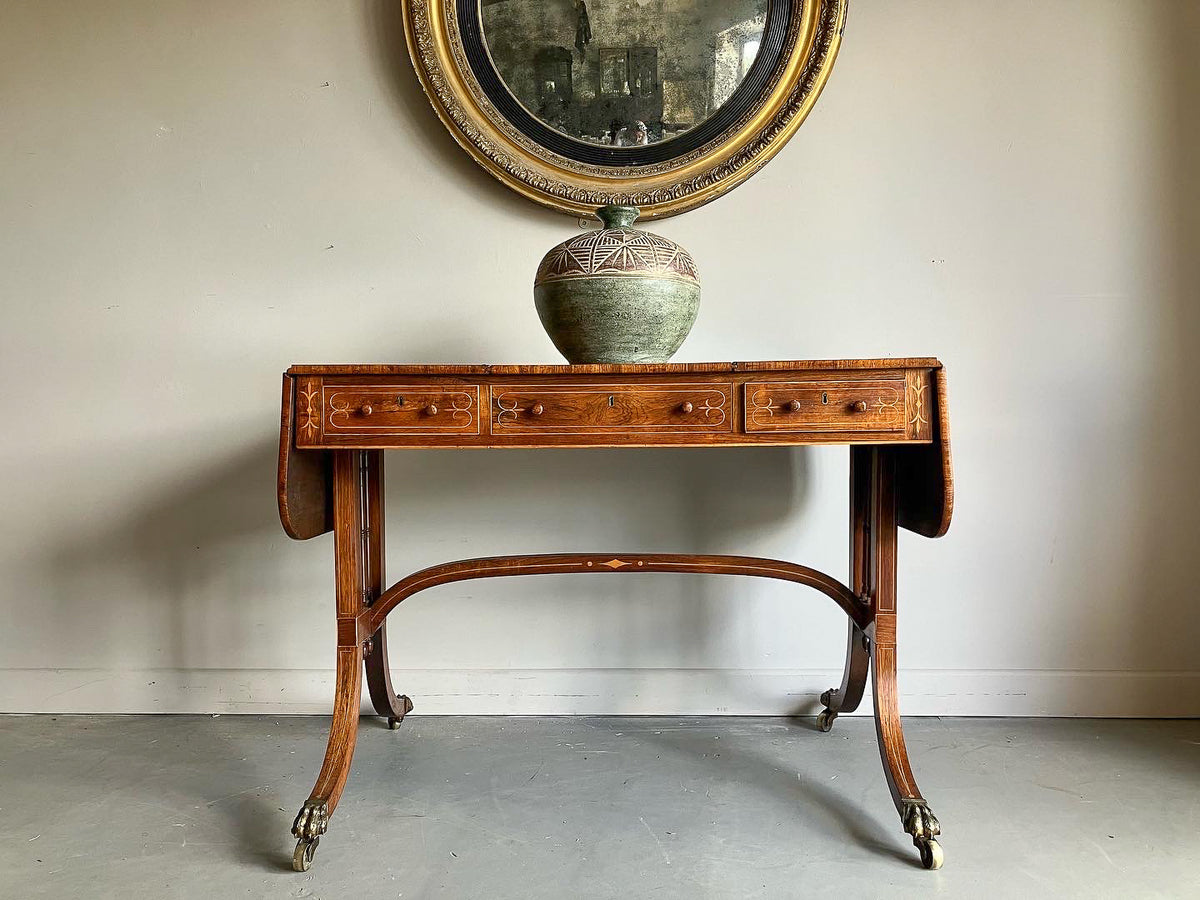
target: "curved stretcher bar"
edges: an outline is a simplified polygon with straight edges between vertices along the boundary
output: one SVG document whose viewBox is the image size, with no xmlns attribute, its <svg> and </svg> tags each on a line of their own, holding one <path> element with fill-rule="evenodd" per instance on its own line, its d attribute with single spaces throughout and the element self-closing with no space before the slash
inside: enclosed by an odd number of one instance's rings
<svg viewBox="0 0 1200 900">
<path fill-rule="evenodd" d="M 504 576 L 588 573 L 662 573 L 666 572 L 757 576 L 779 579 L 809 586 L 831 598 L 862 629 L 870 623 L 870 609 L 839 581 L 815 569 L 784 561 L 753 557 L 716 555 L 642 554 L 601 555 L 595 554 L 543 554 L 538 555 L 492 557 L 456 561 L 433 566 L 417 571 L 398 582 L 380 596 L 363 614 L 366 619 L 366 633 L 372 633 L 383 624 L 389 612 L 406 599 L 421 591 L 438 585 L 473 579 Z"/>
</svg>

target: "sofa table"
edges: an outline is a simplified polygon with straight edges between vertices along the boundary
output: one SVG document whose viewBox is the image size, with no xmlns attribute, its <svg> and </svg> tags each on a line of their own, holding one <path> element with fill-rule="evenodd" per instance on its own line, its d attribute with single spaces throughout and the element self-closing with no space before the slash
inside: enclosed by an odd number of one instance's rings
<svg viewBox="0 0 1200 900">
<path fill-rule="evenodd" d="M 363 670 L 374 710 L 396 729 L 413 704 L 391 688 L 385 629 L 386 616 L 401 602 L 428 587 L 475 578 L 547 574 L 700 573 L 761 576 L 802 584 L 830 597 L 849 617 L 847 651 L 842 684 L 823 693 L 819 728 L 828 732 L 838 714 L 857 709 L 871 671 L 876 731 L 886 780 L 904 829 L 910 835 L 926 869 L 941 866 L 940 826 L 917 787 L 906 753 L 896 689 L 896 582 L 898 526 L 928 537 L 941 537 L 949 527 L 953 496 L 944 372 L 935 358 L 685 364 L 500 366 L 472 365 L 295 365 L 284 375 L 278 471 L 278 507 L 285 532 L 298 541 L 334 532 L 337 643 L 334 709 L 326 754 L 314 788 L 294 821 L 294 868 L 307 871 L 347 781 L 357 734 Z M 830 443 L 850 445 L 850 559 L 848 584 L 801 564 L 754 557 L 621 552 L 507 556 L 454 561 L 422 569 L 389 586 L 384 580 L 383 450 L 410 448 L 469 448 L 797 446 Z"/>
</svg>

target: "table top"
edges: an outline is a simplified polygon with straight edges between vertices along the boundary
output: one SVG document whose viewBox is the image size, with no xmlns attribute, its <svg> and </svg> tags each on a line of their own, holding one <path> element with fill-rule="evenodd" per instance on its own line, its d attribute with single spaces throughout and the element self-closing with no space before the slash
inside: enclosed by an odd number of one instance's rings
<svg viewBox="0 0 1200 900">
<path fill-rule="evenodd" d="M 333 364 L 293 365 L 287 371 L 288 375 L 337 376 L 376 375 L 432 375 L 451 376 L 484 375 L 552 376 L 557 375 L 666 375 L 827 370 L 850 370 L 916 368 L 941 368 L 941 363 L 933 357 L 771 361 L 751 361 L 572 365 L 558 364 Z"/>
</svg>

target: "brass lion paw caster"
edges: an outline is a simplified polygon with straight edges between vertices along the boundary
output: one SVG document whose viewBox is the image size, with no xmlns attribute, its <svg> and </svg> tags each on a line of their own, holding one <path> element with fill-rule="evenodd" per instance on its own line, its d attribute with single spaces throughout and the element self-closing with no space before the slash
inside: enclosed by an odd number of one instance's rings
<svg viewBox="0 0 1200 900">
<path fill-rule="evenodd" d="M 939 869 L 943 866 L 944 854 L 940 844 L 936 839 L 940 832 L 940 824 L 924 801 L 907 801 L 904 805 L 902 815 L 905 832 L 911 836 L 915 847 L 919 850 L 923 868 L 933 870 Z"/>
<path fill-rule="evenodd" d="M 306 802 L 299 812 L 292 826 L 292 833 L 298 840 L 293 856 L 293 867 L 295 871 L 306 872 L 310 867 L 321 836 L 327 832 L 329 818 L 326 804 Z"/>
</svg>

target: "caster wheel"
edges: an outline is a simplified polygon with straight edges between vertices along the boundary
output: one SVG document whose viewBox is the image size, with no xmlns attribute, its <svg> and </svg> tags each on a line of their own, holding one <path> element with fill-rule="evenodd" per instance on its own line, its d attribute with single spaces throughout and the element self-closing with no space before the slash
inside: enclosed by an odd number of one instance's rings
<svg viewBox="0 0 1200 900">
<path fill-rule="evenodd" d="M 944 860 L 943 850 L 937 841 L 932 839 L 925 842 L 921 842 L 918 847 L 920 854 L 922 865 L 925 869 L 932 870 L 936 870 L 942 867 Z"/>
<path fill-rule="evenodd" d="M 387 719 L 387 727 L 391 730 L 397 730 L 401 725 L 405 716 L 413 710 L 413 704 L 410 698 L 405 695 L 396 695 L 396 701 L 398 701 L 401 712 L 400 716 L 389 716 Z M 391 709 L 396 710 L 396 705 L 394 702 Z"/>
<path fill-rule="evenodd" d="M 302 839 L 298 841 L 293 856 L 293 869 L 298 872 L 307 872 L 311 866 L 320 838 L 309 841 Z"/>
<path fill-rule="evenodd" d="M 817 717 L 817 726 L 820 731 L 825 732 L 830 732 L 837 714 L 828 709 L 824 709 Z"/>
</svg>

